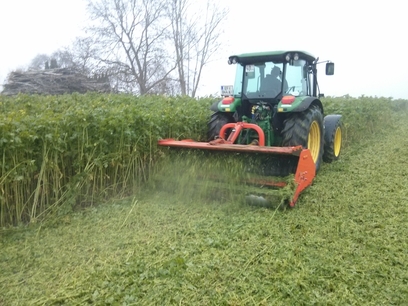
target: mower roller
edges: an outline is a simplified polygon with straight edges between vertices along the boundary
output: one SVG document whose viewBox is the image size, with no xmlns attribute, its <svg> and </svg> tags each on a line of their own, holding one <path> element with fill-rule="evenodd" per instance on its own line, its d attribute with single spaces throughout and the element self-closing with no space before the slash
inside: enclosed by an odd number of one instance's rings
<svg viewBox="0 0 408 306">
<path fill-rule="evenodd" d="M 273 51 L 229 56 L 228 64 L 237 64 L 235 86 L 222 86 L 224 99 L 211 105 L 212 114 L 208 124 L 208 142 L 201 142 L 190 139 L 179 140 L 171 139 L 159 140 L 158 144 L 165 147 L 206 151 L 211 153 L 224 152 L 232 159 L 240 156 L 246 166 L 245 173 L 237 173 L 235 182 L 241 182 L 236 188 L 245 191 L 248 204 L 267 206 L 276 200 L 271 194 L 278 189 L 284 189 L 286 193 L 281 203 L 285 202 L 291 207 L 295 206 L 301 192 L 313 183 L 314 178 L 320 167 L 322 161 L 331 162 L 339 158 L 342 142 L 342 131 L 341 116 L 335 114 L 324 116 L 323 105 L 320 99 L 324 95 L 320 93 L 317 81 L 317 64 L 326 63 L 326 75 L 334 75 L 334 63 L 327 61 L 321 62 L 309 53 L 301 51 Z M 230 179 L 216 180 L 222 169 L 214 169 L 213 177 L 218 187 L 232 184 Z"/>
</svg>

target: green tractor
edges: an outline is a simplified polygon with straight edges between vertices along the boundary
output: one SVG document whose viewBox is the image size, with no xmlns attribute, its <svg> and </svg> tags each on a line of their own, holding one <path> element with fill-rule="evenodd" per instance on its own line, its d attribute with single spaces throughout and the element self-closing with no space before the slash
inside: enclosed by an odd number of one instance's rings
<svg viewBox="0 0 408 306">
<path fill-rule="evenodd" d="M 317 79 L 317 66 L 322 63 L 309 53 L 301 51 L 274 51 L 268 52 L 250 53 L 230 56 L 228 62 L 237 66 L 234 86 L 224 87 L 224 99 L 211 105 L 212 115 L 208 125 L 208 142 L 182 141 L 171 139 L 160 140 L 159 144 L 163 146 L 260 154 L 277 157 L 274 166 L 268 165 L 268 175 L 282 177 L 294 173 L 295 189 L 293 195 L 289 201 L 290 206 L 294 206 L 301 191 L 311 184 L 323 161 L 331 163 L 339 158 L 342 142 L 342 127 L 340 115 L 329 115 L 325 116 Z M 287 185 L 280 182 L 272 181 L 265 184 L 264 177 L 257 185 L 281 187 Z M 325 75 L 334 75 L 334 63 L 325 61 Z"/>
</svg>

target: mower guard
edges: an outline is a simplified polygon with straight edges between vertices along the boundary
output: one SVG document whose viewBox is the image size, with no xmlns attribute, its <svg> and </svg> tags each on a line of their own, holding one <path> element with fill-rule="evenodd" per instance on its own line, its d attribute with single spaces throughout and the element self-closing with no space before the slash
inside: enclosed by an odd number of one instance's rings
<svg viewBox="0 0 408 306">
<path fill-rule="evenodd" d="M 221 138 L 208 142 L 198 142 L 191 139 L 180 140 L 168 139 L 159 140 L 158 145 L 167 147 L 193 149 L 230 152 L 257 153 L 279 155 L 290 155 L 298 157 L 298 163 L 294 177 L 295 189 L 292 197 L 289 201 L 289 206 L 294 207 L 301 192 L 306 188 L 312 184 L 316 172 L 315 164 L 309 149 L 305 149 L 301 146 L 285 147 L 278 147 L 258 145 L 248 145 L 234 144 L 230 141 Z M 281 188 L 286 186 L 287 182 L 277 181 L 270 181 L 266 179 L 254 179 L 247 183 L 268 187 L 276 187 Z"/>
</svg>

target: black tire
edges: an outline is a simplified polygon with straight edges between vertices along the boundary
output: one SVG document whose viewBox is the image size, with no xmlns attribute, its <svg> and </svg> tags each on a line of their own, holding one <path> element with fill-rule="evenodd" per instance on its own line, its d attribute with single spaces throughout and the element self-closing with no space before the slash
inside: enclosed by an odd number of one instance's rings
<svg viewBox="0 0 408 306">
<path fill-rule="evenodd" d="M 342 134 L 343 128 L 342 124 L 340 120 L 341 116 L 337 115 L 330 115 L 325 117 L 324 123 L 325 127 L 325 138 L 324 136 L 325 141 L 323 159 L 324 162 L 330 163 L 334 161 L 338 160 L 341 152 L 342 142 Z"/>
<path fill-rule="evenodd" d="M 216 112 L 212 114 L 210 119 L 208 123 L 208 131 L 207 135 L 208 141 L 214 140 L 215 139 L 219 137 L 219 133 L 221 129 L 225 124 L 234 122 L 233 118 L 230 114 L 226 113 L 218 112 Z"/>
<path fill-rule="evenodd" d="M 306 111 L 290 114 L 284 122 L 284 127 L 282 131 L 282 146 L 294 146 L 301 145 L 305 148 L 310 149 L 316 168 L 316 173 L 319 169 L 322 161 L 324 146 L 324 136 L 323 115 L 321 110 L 317 105 L 312 105 Z"/>
</svg>

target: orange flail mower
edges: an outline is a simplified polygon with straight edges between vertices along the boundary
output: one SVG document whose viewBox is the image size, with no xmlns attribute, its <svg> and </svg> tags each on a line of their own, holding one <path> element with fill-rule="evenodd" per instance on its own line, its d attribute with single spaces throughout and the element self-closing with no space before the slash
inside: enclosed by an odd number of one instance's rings
<svg viewBox="0 0 408 306">
<path fill-rule="evenodd" d="M 301 146 L 285 147 L 269 147 L 262 145 L 248 145 L 234 144 L 231 139 L 237 134 L 231 133 L 229 138 L 225 140 L 221 138 L 208 142 L 197 142 L 191 139 L 180 140 L 168 139 L 159 140 L 158 145 L 167 147 L 205 150 L 242 153 L 254 153 L 284 155 L 289 155 L 299 157 L 294 175 L 294 183 L 295 187 L 291 198 L 288 203 L 289 206 L 294 207 L 300 193 L 310 185 L 311 185 L 315 176 L 315 164 L 309 149 L 305 149 Z M 288 183 L 279 179 L 269 180 L 257 177 L 249 179 L 244 182 L 252 185 L 256 185 L 268 188 L 281 188 L 286 187 Z M 267 204 L 267 199 L 253 195 L 249 195 L 246 200 L 252 204 Z M 254 124 L 250 125 L 238 123 L 234 126 L 237 128 L 253 128 Z M 259 143 L 262 143 L 262 138 L 264 138 L 263 131 L 256 128 L 255 130 L 259 133 Z M 228 125 L 226 128 L 232 126 Z"/>
</svg>

